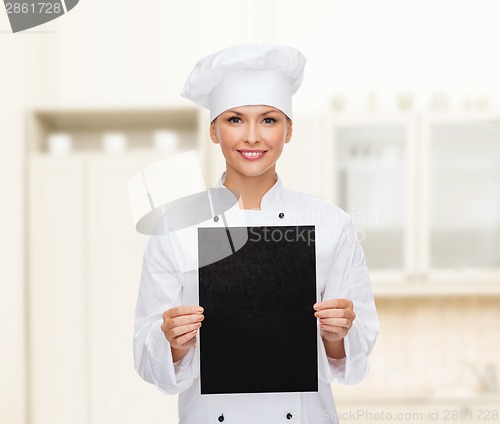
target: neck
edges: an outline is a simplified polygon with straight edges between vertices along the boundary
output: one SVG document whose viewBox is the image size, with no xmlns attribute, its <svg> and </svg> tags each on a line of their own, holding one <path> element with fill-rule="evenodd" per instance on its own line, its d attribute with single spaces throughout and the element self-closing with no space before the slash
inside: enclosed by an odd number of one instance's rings
<svg viewBox="0 0 500 424">
<path fill-rule="evenodd" d="M 254 176 L 246 176 L 237 172 L 232 167 L 226 166 L 226 177 L 223 185 L 229 189 L 236 190 L 240 195 L 239 205 L 241 209 L 259 209 L 260 211 L 262 198 L 267 191 L 276 183 L 277 179 L 275 173 L 275 166 L 274 166 L 260 175 Z"/>
</svg>

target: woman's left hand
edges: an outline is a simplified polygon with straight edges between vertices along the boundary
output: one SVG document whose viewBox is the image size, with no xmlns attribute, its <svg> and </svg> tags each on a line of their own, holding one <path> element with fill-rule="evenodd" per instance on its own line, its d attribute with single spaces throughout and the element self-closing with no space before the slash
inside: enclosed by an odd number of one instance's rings
<svg viewBox="0 0 500 424">
<path fill-rule="evenodd" d="M 347 299 L 332 299 L 316 303 L 313 307 L 316 312 L 314 314 L 320 321 L 320 327 L 322 331 L 322 335 L 325 340 L 332 341 L 340 341 L 346 336 L 356 316 L 353 309 L 353 302 Z"/>
</svg>

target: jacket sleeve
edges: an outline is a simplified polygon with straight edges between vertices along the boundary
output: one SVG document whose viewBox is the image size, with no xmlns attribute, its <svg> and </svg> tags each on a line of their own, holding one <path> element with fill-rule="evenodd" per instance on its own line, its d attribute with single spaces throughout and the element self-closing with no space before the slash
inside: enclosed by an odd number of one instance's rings
<svg viewBox="0 0 500 424">
<path fill-rule="evenodd" d="M 154 235 L 149 237 L 145 247 L 143 265 L 135 315 L 133 347 L 135 369 L 144 380 L 155 385 L 161 392 L 168 394 L 177 394 L 187 389 L 193 383 L 193 367 L 194 347 L 180 360 L 174 364 L 172 357 L 170 345 L 161 328 L 163 321 L 163 312 L 171 308 L 182 304 L 182 274 L 176 270 L 175 252 L 171 245 L 167 243 L 167 236 Z"/>
<path fill-rule="evenodd" d="M 349 216 L 342 230 L 333 261 L 331 271 L 328 277 L 327 285 L 322 300 L 337 298 L 350 299 L 353 303 L 356 317 L 344 341 L 346 357 L 342 359 L 334 359 L 327 357 L 328 365 L 326 374 L 329 382 L 336 380 L 340 383 L 348 385 L 358 383 L 366 377 L 369 371 L 368 357 L 374 347 L 379 330 L 379 324 L 374 299 L 364 255 L 351 217 Z"/>
</svg>

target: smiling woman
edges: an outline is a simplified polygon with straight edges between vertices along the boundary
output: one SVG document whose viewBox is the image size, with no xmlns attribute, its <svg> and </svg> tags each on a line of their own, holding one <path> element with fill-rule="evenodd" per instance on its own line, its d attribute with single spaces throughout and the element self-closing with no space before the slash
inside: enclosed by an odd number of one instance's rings
<svg viewBox="0 0 500 424">
<path fill-rule="evenodd" d="M 284 145 L 290 141 L 292 134 L 292 122 L 284 113 L 273 107 L 262 105 L 254 105 L 229 109 L 213 120 L 210 127 L 210 135 L 213 142 L 220 145 L 223 154 L 226 161 L 226 177 L 224 185 L 229 189 L 237 190 L 240 194 L 240 205 L 247 209 L 260 209 L 260 198 L 275 184 L 276 163 L 281 155 Z"/>
<path fill-rule="evenodd" d="M 201 59 L 188 77 L 181 95 L 210 110 L 210 137 L 220 148 L 227 163 L 217 187 L 240 193 L 239 203 L 229 210 L 201 224 L 196 228 L 152 236 L 145 250 L 143 271 L 136 312 L 134 343 L 135 366 L 140 376 L 166 394 L 179 393 L 179 422 L 186 424 L 221 422 L 244 424 L 274 424 L 294 421 L 304 423 L 338 422 L 330 385 L 335 380 L 349 385 L 361 381 L 368 373 L 368 357 L 374 346 L 378 331 L 378 320 L 363 252 L 350 216 L 339 208 L 320 199 L 285 189 L 275 169 L 285 146 L 291 140 L 293 119 L 291 98 L 302 83 L 305 57 L 293 47 L 276 45 L 244 45 L 232 47 Z M 227 236 L 232 247 L 231 231 L 241 227 L 258 228 L 267 236 L 266 229 L 276 229 L 270 235 L 272 241 L 282 240 L 289 230 L 286 226 L 311 229 L 306 242 L 314 243 L 312 260 L 305 259 L 285 245 L 288 259 L 277 259 L 276 250 L 256 249 L 257 262 L 233 249 L 229 259 L 239 258 L 232 269 L 225 258 L 214 264 L 223 271 L 205 281 L 198 276 L 206 269 L 200 266 L 199 272 L 181 272 L 178 261 L 183 259 L 199 264 L 198 249 L 206 244 L 209 250 L 227 250 L 226 241 L 212 238 L 204 244 L 198 240 L 199 231 L 213 230 Z M 235 331 L 213 331 L 213 318 L 219 313 L 209 304 L 200 304 L 201 280 L 205 290 L 228 288 L 220 307 L 225 311 L 233 308 L 243 315 L 247 304 L 255 304 L 260 311 L 266 310 L 266 319 L 255 313 L 239 318 L 242 328 Z M 215 369 L 201 359 L 198 331 L 202 336 L 203 346 L 213 345 L 223 371 L 236 381 L 238 392 L 205 392 L 200 377 Z M 312 301 L 287 303 L 294 288 L 305 288 L 312 282 Z M 255 346 L 249 361 L 231 350 L 236 341 L 236 333 L 244 338 L 244 347 Z M 270 289 L 284 274 L 273 261 L 294 271 L 282 282 L 287 289 Z M 259 356 L 265 356 L 264 363 L 270 370 L 260 379 L 247 371 L 253 367 L 261 371 Z M 273 380 L 263 393 L 251 389 L 265 378 Z M 303 386 L 300 377 L 307 368 L 313 384 Z M 290 371 L 275 379 L 273 372 L 284 365 Z M 298 324 L 291 330 L 273 322 Z M 271 345 L 278 345 L 286 354 L 275 354 Z M 312 333 L 306 333 L 304 324 L 312 321 Z M 256 324 L 260 317 L 268 328 Z M 241 293 L 246 287 L 245 299 L 241 302 Z M 297 350 L 313 355 L 294 354 Z M 299 232 L 298 237 L 305 240 L 305 235 Z"/>
</svg>

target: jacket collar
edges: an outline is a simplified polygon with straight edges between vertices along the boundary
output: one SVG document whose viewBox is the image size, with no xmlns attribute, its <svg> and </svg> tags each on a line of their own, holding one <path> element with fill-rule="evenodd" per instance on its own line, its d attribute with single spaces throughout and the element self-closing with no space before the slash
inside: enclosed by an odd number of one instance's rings
<svg viewBox="0 0 500 424">
<path fill-rule="evenodd" d="M 277 173 L 275 173 L 277 181 L 263 196 L 261 200 L 261 211 L 265 210 L 279 206 L 282 199 L 282 195 L 285 188 L 282 183 L 282 182 Z M 226 172 L 224 171 L 221 176 L 216 185 L 217 188 L 224 188 L 224 183 L 226 176 Z"/>
</svg>

